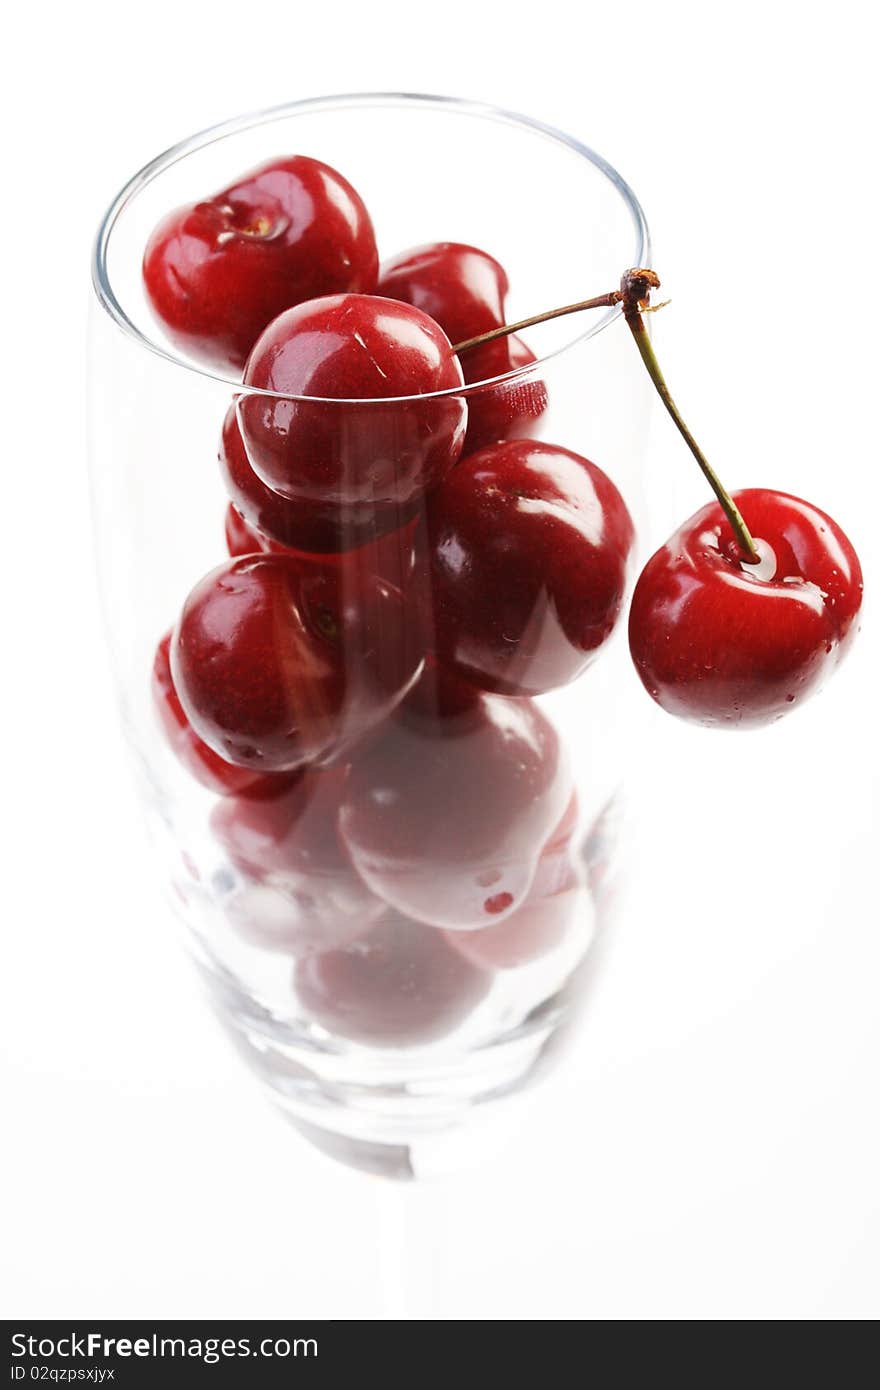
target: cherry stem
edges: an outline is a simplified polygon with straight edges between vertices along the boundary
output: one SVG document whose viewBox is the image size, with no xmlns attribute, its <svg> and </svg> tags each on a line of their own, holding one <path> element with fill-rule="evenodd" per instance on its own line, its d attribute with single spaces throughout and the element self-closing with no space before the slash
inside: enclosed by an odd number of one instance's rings
<svg viewBox="0 0 880 1390">
<path fill-rule="evenodd" d="M 614 307 L 621 302 L 622 296 L 618 289 L 603 295 L 557 308 L 510 324 L 506 324 L 488 331 L 455 345 L 453 351 L 457 354 L 462 352 L 550 320 L 585 310 L 603 307 Z"/>
<path fill-rule="evenodd" d="M 648 310 L 650 291 L 659 287 L 660 282 L 655 272 L 647 269 L 634 269 L 623 273 L 620 289 L 623 314 L 633 336 L 644 364 L 661 400 L 713 491 L 733 531 L 741 551 L 742 562 L 752 564 L 760 563 L 760 556 L 747 526 L 735 502 L 709 463 L 680 413 L 666 383 L 645 324 L 643 313 Z"/>
<path fill-rule="evenodd" d="M 713 491 L 733 531 L 740 549 L 742 563 L 755 564 L 760 562 L 760 557 L 750 532 L 735 502 L 709 463 L 683 419 L 665 381 L 644 321 L 643 313 L 654 312 L 649 302 L 651 290 L 659 288 L 660 282 L 655 272 L 646 268 L 626 270 L 617 290 L 499 327 L 455 345 L 453 351 L 457 354 L 546 321 L 592 308 L 621 306 L 624 317 L 631 331 L 646 369 L 665 407 Z"/>
</svg>

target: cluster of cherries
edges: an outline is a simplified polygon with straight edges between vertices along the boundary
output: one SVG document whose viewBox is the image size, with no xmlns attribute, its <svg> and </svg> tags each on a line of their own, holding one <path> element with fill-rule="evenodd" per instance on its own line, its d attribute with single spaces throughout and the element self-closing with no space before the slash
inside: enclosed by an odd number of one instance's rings
<svg viewBox="0 0 880 1390">
<path fill-rule="evenodd" d="M 425 1041 L 453 1027 L 486 993 L 492 970 L 521 964 L 559 943 L 579 882 L 574 852 L 578 812 L 560 741 L 532 698 L 577 679 L 607 640 L 623 605 L 634 527 L 614 483 L 588 459 L 533 437 L 548 403 L 544 383 L 514 373 L 536 359 L 504 321 L 507 276 L 496 260 L 472 246 L 438 242 L 379 264 L 372 224 L 361 198 L 338 172 L 299 155 L 263 166 L 213 198 L 172 212 L 152 234 L 143 263 L 150 302 L 175 344 L 208 367 L 242 374 L 244 386 L 223 421 L 219 458 L 230 500 L 226 529 L 230 559 L 198 582 L 156 655 L 153 684 L 164 727 L 181 760 L 221 797 L 211 823 L 227 853 L 253 890 L 246 928 L 294 955 L 296 995 L 315 1020 L 341 1035 L 382 1044 Z M 661 706 L 702 722 L 740 726 L 776 717 L 816 685 L 853 633 L 862 589 L 857 558 L 839 527 L 806 503 L 768 491 L 722 493 L 651 559 L 634 590 L 629 643 L 642 681 Z M 655 275 L 630 271 L 618 290 L 590 303 L 620 303 L 659 390 L 666 391 L 641 319 Z"/>
</svg>

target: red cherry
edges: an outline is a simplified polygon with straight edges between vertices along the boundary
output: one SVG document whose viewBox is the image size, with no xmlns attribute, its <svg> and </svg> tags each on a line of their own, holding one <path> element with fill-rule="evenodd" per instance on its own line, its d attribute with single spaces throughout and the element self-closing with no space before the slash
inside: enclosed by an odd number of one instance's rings
<svg viewBox="0 0 880 1390">
<path fill-rule="evenodd" d="M 263 553 L 288 554 L 308 562 L 345 567 L 351 565 L 353 556 L 357 556 L 356 563 L 405 593 L 413 584 L 414 577 L 419 571 L 420 581 L 415 587 L 421 596 L 421 571 L 425 568 L 422 541 L 414 523 L 395 532 L 388 533 L 349 552 L 318 557 L 283 545 L 248 524 L 231 503 L 225 516 L 225 535 L 228 552 L 233 557 Z"/>
<path fill-rule="evenodd" d="M 348 291 L 371 292 L 375 287 L 378 265 L 374 233 L 366 207 L 350 184 L 332 168 L 302 155 L 264 164 L 210 199 L 176 209 L 162 220 L 149 238 L 143 262 L 144 284 L 152 306 L 175 345 L 211 367 L 241 369 L 260 333 L 282 310 L 318 296 Z"/>
<path fill-rule="evenodd" d="M 186 716 L 175 689 L 171 671 L 169 654 L 172 635 L 169 631 L 160 641 L 155 655 L 152 674 L 152 690 L 155 708 L 162 728 L 171 747 L 181 762 L 199 783 L 211 791 L 222 796 L 236 795 L 251 804 L 250 798 L 274 794 L 280 787 L 290 783 L 287 774 L 269 774 L 233 765 L 220 756 L 197 735 Z"/>
<path fill-rule="evenodd" d="M 428 522 L 437 656 L 475 684 L 511 695 L 539 694 L 572 681 L 583 671 L 614 627 L 623 599 L 633 528 L 627 508 L 611 480 L 593 464 L 569 450 L 532 440 L 497 443 L 462 461 L 429 501 Z"/>
<path fill-rule="evenodd" d="M 547 409 L 548 401 L 547 389 L 543 381 L 528 379 L 503 383 L 468 394 L 468 424 L 464 452 L 471 454 L 496 441 L 519 438 L 534 434 L 537 422 Z M 536 357 L 519 337 L 512 335 L 471 349 L 462 356 L 462 367 L 466 384 L 487 381 L 535 362 Z"/>
<path fill-rule="evenodd" d="M 338 839 L 337 819 L 346 773 L 345 768 L 303 774 L 282 794 L 259 802 L 231 797 L 216 805 L 211 818 L 212 831 L 246 882 L 245 890 L 234 897 L 227 911 L 239 931 L 257 944 L 297 956 L 335 948 L 357 937 L 388 910 L 370 892 L 354 871 Z"/>
<path fill-rule="evenodd" d="M 464 399 L 456 395 L 422 400 L 423 394 L 461 387 L 463 374 L 446 336 L 434 321 L 413 307 L 374 296 L 344 295 L 315 300 L 281 314 L 261 335 L 249 357 L 245 373 L 245 383 L 280 396 L 243 395 L 238 402 L 238 416 L 250 464 L 262 481 L 281 495 L 307 504 L 350 509 L 357 523 L 373 509 L 406 509 L 417 505 L 423 491 L 441 480 L 460 456 L 468 411 Z M 319 398 L 291 400 L 289 396 Z"/>
<path fill-rule="evenodd" d="M 347 947 L 298 962 L 294 974 L 294 986 L 301 1003 L 310 1018 L 329 1032 L 356 1042 L 391 1048 L 426 1044 L 455 1030 L 487 994 L 492 978 L 450 947 L 441 933 L 392 913 L 378 925 Z"/>
<path fill-rule="evenodd" d="M 187 716 L 202 739 L 228 760 L 256 770 L 289 770 L 334 760 L 388 714 L 416 678 L 421 663 L 407 628 L 401 592 L 371 572 L 358 551 L 339 564 L 286 554 L 250 555 L 225 563 L 201 580 L 187 599 L 172 640 L 171 661 L 174 683 Z"/>
<path fill-rule="evenodd" d="M 485 252 L 469 245 L 441 242 L 416 248 L 382 264 L 376 293 L 406 302 L 428 314 L 440 325 L 454 345 L 504 324 L 508 278 L 502 266 Z M 491 388 L 468 396 L 468 427 L 464 453 L 471 453 L 491 442 L 534 432 L 535 423 L 547 407 L 547 392 L 543 382 L 528 381 Z M 461 357 L 465 383 L 486 382 L 537 360 L 522 340 L 512 336 L 470 350 Z"/>
<path fill-rule="evenodd" d="M 717 502 L 702 508 L 648 561 L 635 589 L 630 616 L 630 647 L 637 671 L 649 693 L 666 711 L 708 726 L 743 727 L 777 720 L 814 691 L 838 663 L 856 633 L 862 594 L 862 577 L 858 557 L 846 536 L 833 520 L 808 502 L 768 489 L 750 489 L 733 494 L 762 558 L 759 565 L 744 564 L 731 527 Z"/>
<path fill-rule="evenodd" d="M 485 723 L 483 693 L 448 669 L 438 665 L 429 658 L 419 679 L 395 712 L 395 720 L 431 738 L 456 736 L 467 730 L 477 728 Z"/>
<path fill-rule="evenodd" d="M 438 242 L 408 250 L 381 264 L 376 294 L 414 306 L 440 325 L 454 344 L 504 324 L 505 319 L 505 298 L 509 288 L 507 274 L 497 260 L 478 248 L 461 243 Z"/>
<path fill-rule="evenodd" d="M 555 729 L 531 702 L 482 696 L 478 719 L 469 718 L 456 729 L 443 728 L 439 736 L 397 717 L 353 765 L 340 812 L 340 832 L 355 867 L 372 891 L 406 915 L 434 926 L 473 930 L 513 912 L 527 897 L 543 847 L 565 808 L 572 787 Z"/>
<path fill-rule="evenodd" d="M 287 549 L 248 524 L 232 503 L 227 506 L 224 522 L 224 528 L 227 551 L 232 558 L 263 552 L 272 553 L 282 553 Z"/>
<path fill-rule="evenodd" d="M 300 498 L 293 500 L 281 496 L 263 483 L 252 468 L 247 456 L 233 405 L 227 411 L 222 431 L 218 456 L 224 483 L 235 508 L 248 525 L 284 548 L 319 554 L 328 554 L 355 549 L 383 535 L 400 530 L 415 514 L 419 499 L 414 496 L 405 508 L 394 502 L 367 501 L 342 507 L 338 501 Z M 264 545 L 256 548 L 272 549 L 278 546 Z"/>
</svg>

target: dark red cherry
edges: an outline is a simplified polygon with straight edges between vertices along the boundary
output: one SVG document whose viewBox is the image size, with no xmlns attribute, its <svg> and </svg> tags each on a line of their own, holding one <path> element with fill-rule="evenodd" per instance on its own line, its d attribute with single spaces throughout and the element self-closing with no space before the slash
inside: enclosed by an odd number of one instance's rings
<svg viewBox="0 0 880 1390">
<path fill-rule="evenodd" d="M 635 588 L 630 615 L 630 647 L 637 671 L 648 692 L 668 712 L 708 726 L 747 727 L 774 721 L 801 703 L 832 672 L 855 636 L 862 595 L 862 575 L 857 555 L 844 533 L 831 518 L 804 500 L 766 489 L 750 489 L 733 494 L 761 558 L 759 566 L 743 563 L 731 528 L 717 502 L 702 508 L 648 561 Z"/>
<path fill-rule="evenodd" d="M 198 736 L 187 718 L 176 692 L 171 672 L 169 652 L 172 634 L 168 632 L 159 643 L 155 656 L 152 673 L 152 690 L 155 708 L 162 728 L 171 747 L 181 762 L 198 782 L 209 790 L 222 796 L 236 796 L 251 805 L 251 799 L 274 794 L 281 787 L 286 787 L 291 780 L 287 774 L 268 774 L 231 764 L 211 748 Z"/>
<path fill-rule="evenodd" d="M 252 468 L 247 456 L 233 405 L 227 412 L 222 430 L 218 458 L 225 486 L 235 508 L 248 525 L 285 548 L 311 553 L 328 554 L 355 549 L 406 525 L 416 513 L 419 499 L 413 496 L 405 507 L 392 500 L 384 502 L 367 500 L 342 506 L 339 501 L 305 497 L 290 499 L 281 496 L 263 483 Z"/>
<path fill-rule="evenodd" d="M 627 508 L 612 481 L 591 462 L 565 449 L 530 439 L 495 444 L 463 460 L 429 500 L 428 525 L 436 653 L 463 677 L 484 688 L 514 695 L 536 695 L 570 682 L 583 671 L 612 630 L 621 608 L 634 529 Z"/>
<path fill-rule="evenodd" d="M 224 531 L 227 549 L 232 558 L 264 552 L 283 553 L 286 548 L 247 523 L 231 502 L 227 508 L 224 520 Z"/>
<path fill-rule="evenodd" d="M 496 441 L 534 435 L 539 420 L 547 409 L 548 399 L 547 389 L 543 381 L 529 377 L 484 388 L 468 394 L 468 426 L 463 453 L 471 454 Z M 466 383 L 480 383 L 527 366 L 538 359 L 516 334 L 471 349 L 461 355 L 461 362 Z"/>
<path fill-rule="evenodd" d="M 554 728 L 531 702 L 483 696 L 479 719 L 467 718 L 456 733 L 444 728 L 441 736 L 396 717 L 352 766 L 340 813 L 340 833 L 355 867 L 372 891 L 403 913 L 431 925 L 471 930 L 508 915 L 525 901 L 544 845 L 560 818 L 571 793 L 570 775 Z"/>
<path fill-rule="evenodd" d="M 459 735 L 469 729 L 476 729 L 485 723 L 485 710 L 482 692 L 459 677 L 450 669 L 439 665 L 429 658 L 419 679 L 394 713 L 397 721 L 428 737 L 437 738 Z"/>
<path fill-rule="evenodd" d="M 419 399 L 428 394 L 462 386 L 462 371 L 446 336 L 434 321 L 411 306 L 375 296 L 349 294 L 316 300 L 285 312 L 262 333 L 247 362 L 245 383 L 280 396 L 242 395 L 238 402 L 238 416 L 249 461 L 261 481 L 281 495 L 312 506 L 349 509 L 356 523 L 378 511 L 413 508 L 425 491 L 446 476 L 461 452 L 466 424 L 467 404 L 457 395 Z M 321 399 L 281 399 L 295 396 Z"/>
<path fill-rule="evenodd" d="M 294 988 L 308 1017 L 332 1034 L 360 1043 L 389 1048 L 422 1045 L 448 1035 L 468 1017 L 488 992 L 492 977 L 451 948 L 440 932 L 390 912 L 385 920 L 345 948 L 299 961 L 294 972 Z"/>
<path fill-rule="evenodd" d="M 423 541 L 413 522 L 406 527 L 383 535 L 357 548 L 357 563 L 406 594 L 407 590 L 414 588 L 424 606 L 423 594 L 425 561 Z M 225 518 L 225 536 L 228 553 L 233 557 L 263 553 L 291 554 L 313 563 L 320 559 L 321 563 L 343 567 L 351 564 L 352 551 L 319 557 L 283 545 L 248 524 L 233 505 L 229 503 Z M 414 582 L 418 570 L 418 583 Z"/>
<path fill-rule="evenodd" d="M 371 571 L 357 551 L 341 565 L 288 554 L 251 555 L 227 562 L 202 579 L 187 599 L 172 640 L 171 663 L 174 682 L 184 710 L 200 738 L 229 761 L 255 770 L 289 770 L 336 760 L 393 709 L 417 676 L 422 658 L 413 648 L 401 593 Z"/>
<path fill-rule="evenodd" d="M 151 235 L 144 255 L 143 276 L 150 303 L 174 343 L 189 355 L 214 368 L 240 370 L 262 330 L 285 309 L 318 296 L 350 291 L 370 293 L 375 287 L 378 268 L 374 231 L 364 204 L 349 183 L 331 167 L 302 155 L 265 163 L 210 199 L 182 207 L 164 217 Z"/>
<path fill-rule="evenodd" d="M 297 956 L 333 949 L 361 935 L 388 910 L 367 888 L 353 869 L 339 839 L 337 829 L 338 812 L 346 775 L 346 768 L 305 772 L 282 794 L 258 802 L 242 798 L 228 798 L 216 805 L 211 817 L 211 830 L 244 880 L 244 886 L 231 900 L 226 914 L 238 931 L 256 944 Z"/>
<path fill-rule="evenodd" d="M 505 299 L 509 288 L 507 275 L 500 263 L 485 252 L 471 245 L 449 242 L 437 242 L 410 249 L 382 263 L 375 293 L 414 306 L 437 322 L 454 344 L 504 324 L 505 319 Z"/>
<path fill-rule="evenodd" d="M 454 345 L 504 324 L 508 277 L 500 264 L 483 250 L 459 243 L 439 242 L 405 252 L 381 265 L 377 293 L 414 305 L 432 317 L 441 326 Z M 464 452 L 471 453 L 489 443 L 534 433 L 535 423 L 547 408 L 547 391 L 543 382 L 528 380 L 489 388 L 468 396 L 468 426 Z M 461 364 L 466 384 L 487 381 L 533 363 L 535 358 L 523 341 L 512 335 L 462 353 Z"/>
</svg>

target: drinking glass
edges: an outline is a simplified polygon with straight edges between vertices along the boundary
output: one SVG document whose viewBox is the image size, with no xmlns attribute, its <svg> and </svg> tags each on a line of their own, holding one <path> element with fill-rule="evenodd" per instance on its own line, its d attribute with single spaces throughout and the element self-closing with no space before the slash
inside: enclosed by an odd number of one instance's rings
<svg viewBox="0 0 880 1390">
<path fill-rule="evenodd" d="M 175 145 L 136 174 L 108 207 L 96 240 L 90 325 L 90 457 L 100 583 L 121 715 L 158 864 L 214 1008 L 236 1044 L 302 1134 L 330 1154 L 363 1168 L 407 1177 L 428 1169 L 439 1140 L 498 1108 L 536 1076 L 580 1006 L 577 985 L 607 899 L 615 855 L 615 804 L 626 747 L 632 679 L 620 630 L 578 681 L 535 701 L 493 696 L 490 733 L 464 715 L 433 736 L 430 710 L 404 731 L 403 775 L 425 789 L 414 806 L 407 865 L 394 882 L 354 861 L 338 830 L 353 779 L 384 735 L 373 727 L 332 770 L 280 782 L 269 796 L 218 786 L 169 712 L 169 677 L 160 646 L 196 581 L 229 557 L 260 546 L 232 509 L 217 463 L 218 439 L 228 410 L 260 409 L 263 402 L 237 378 L 206 370 L 175 350 L 150 312 L 140 275 L 143 250 L 152 228 L 170 208 L 211 194 L 254 165 L 293 152 L 318 158 L 346 175 L 370 208 L 382 257 L 437 239 L 454 239 L 488 249 L 508 270 L 510 321 L 614 288 L 624 268 L 649 262 L 647 223 L 632 191 L 608 163 L 576 140 L 529 117 L 440 96 L 369 94 L 302 101 L 227 122 Z M 598 464 L 621 489 L 638 524 L 640 468 L 650 390 L 614 309 L 544 323 L 526 336 L 538 360 L 498 379 L 450 393 L 474 421 L 500 405 L 521 418 L 520 432 L 574 451 Z M 537 729 L 555 780 L 554 832 L 499 852 L 490 821 L 515 815 L 498 789 L 497 738 L 534 743 Z M 404 447 L 409 402 L 287 401 L 349 442 L 376 432 Z M 414 573 L 427 498 L 403 526 L 360 547 L 367 568 L 392 565 L 401 592 Z M 307 561 L 346 605 L 361 602 L 359 567 L 315 556 Z M 363 650 L 354 643 L 341 654 L 350 691 L 356 690 Z M 463 896 L 485 893 L 486 920 L 456 916 Z M 422 623 L 432 627 L 431 589 L 416 577 Z M 419 396 L 417 409 L 444 409 L 450 401 Z M 439 689 L 423 676 L 429 704 Z"/>
</svg>

